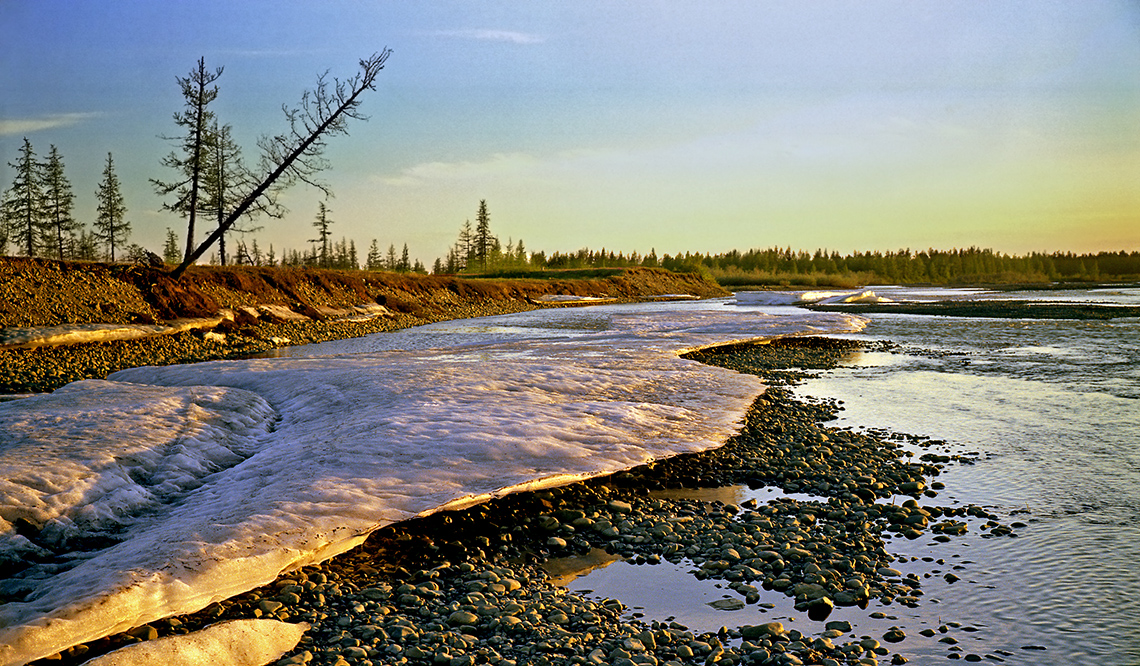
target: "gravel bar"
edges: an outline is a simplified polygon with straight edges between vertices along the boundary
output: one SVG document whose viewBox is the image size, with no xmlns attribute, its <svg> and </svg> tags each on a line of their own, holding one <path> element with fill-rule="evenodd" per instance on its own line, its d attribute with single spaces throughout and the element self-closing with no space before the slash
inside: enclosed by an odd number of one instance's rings
<svg viewBox="0 0 1140 666">
<path fill-rule="evenodd" d="M 848 622 L 826 622 L 834 606 L 867 607 L 869 602 L 917 607 L 921 603 L 923 578 L 898 572 L 885 535 L 946 541 L 975 528 L 999 538 L 1015 531 L 978 506 L 941 507 L 934 502 L 942 483 L 927 484 L 952 457 L 931 453 L 915 456 L 903 447 L 930 448 L 937 443 L 881 431 L 862 432 L 824 427 L 840 408 L 830 401 L 799 401 L 788 389 L 811 370 L 833 367 L 860 345 L 851 341 L 806 337 L 704 350 L 689 357 L 761 376 L 770 387 L 751 407 L 740 432 L 717 450 L 679 456 L 609 476 L 546 491 L 515 494 L 474 507 L 394 524 L 375 532 L 362 546 L 326 562 L 282 575 L 275 583 L 210 606 L 195 614 L 160 621 L 72 649 L 37 664 L 76 664 L 129 643 L 197 630 L 223 619 L 265 618 L 312 624 L 296 649 L 275 663 L 344 666 L 446 664 L 452 666 L 542 664 L 558 665 L 817 664 L 829 666 L 907 662 L 905 640 L 916 640 L 896 626 L 879 637 L 855 634 Z M 784 592 L 819 628 L 809 637 L 776 621 L 699 633 L 668 619 L 631 617 L 620 599 L 591 599 L 555 586 L 542 566 L 552 558 L 586 553 L 599 548 L 638 564 L 690 561 L 696 577 L 717 580 L 738 595 L 740 606 L 758 602 L 760 589 Z M 762 504 L 654 498 L 650 491 L 672 488 L 707 488 L 739 484 L 813 495 L 811 502 L 782 497 Z M 982 655 L 966 654 L 948 632 L 973 629 L 946 621 L 941 639 L 949 658 L 980 662 Z M 875 503 L 876 499 L 902 495 L 911 498 L 898 504 Z"/>
</svg>

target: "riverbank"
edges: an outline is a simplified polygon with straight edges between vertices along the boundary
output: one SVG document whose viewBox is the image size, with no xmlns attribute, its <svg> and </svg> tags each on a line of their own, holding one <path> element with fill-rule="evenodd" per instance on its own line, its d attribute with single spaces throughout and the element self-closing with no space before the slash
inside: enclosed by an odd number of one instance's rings
<svg viewBox="0 0 1140 666">
<path fill-rule="evenodd" d="M 842 312 L 860 315 L 880 313 L 953 317 L 974 317 L 1008 319 L 1049 319 L 1104 320 L 1140 317 L 1140 307 L 1119 305 L 1104 305 L 1088 303 L 1015 302 L 1007 300 L 999 302 L 969 301 L 961 300 L 918 303 L 898 303 L 894 302 L 872 303 L 815 303 L 802 305 L 807 309 L 824 312 Z"/>
<path fill-rule="evenodd" d="M 555 270 L 544 279 L 508 280 L 311 269 L 194 266 L 176 282 L 160 270 L 147 267 L 0 257 L 0 395 L 45 392 L 84 378 L 102 378 L 117 370 L 144 365 L 164 365 L 253 356 L 283 346 L 362 336 L 451 319 L 468 318 L 575 304 L 564 301 L 543 302 L 544 297 L 577 297 L 623 302 L 650 300 L 666 295 L 706 298 L 728 295 L 721 287 L 694 274 L 678 274 L 656 269 L 627 269 L 605 277 L 561 279 Z M 104 325 L 149 327 L 174 325 L 188 320 L 196 323 L 193 330 L 139 338 L 39 346 L 23 343 L 39 329 L 84 329 Z"/>
<path fill-rule="evenodd" d="M 329 561 L 281 576 L 274 584 L 213 605 L 198 614 L 163 621 L 68 651 L 52 663 L 78 663 L 97 653 L 143 639 L 188 632 L 225 619 L 271 618 L 312 624 L 299 646 L 277 663 L 358 664 L 616 664 L 769 663 L 868 664 L 885 657 L 904 664 L 909 642 L 941 640 L 947 656 L 980 659 L 958 647 L 954 634 L 973 630 L 948 621 L 928 636 L 894 628 L 874 637 L 845 621 L 825 623 L 835 606 L 920 605 L 923 584 L 943 563 L 930 563 L 928 575 L 901 574 L 889 547 L 890 535 L 946 541 L 981 522 L 995 537 L 1013 532 L 979 507 L 942 507 L 932 502 L 939 486 L 924 483 L 951 459 L 930 452 L 913 462 L 903 446 L 929 447 L 931 443 L 826 428 L 838 405 L 797 401 L 784 386 L 802 376 L 801 368 L 830 368 L 855 347 L 851 342 L 795 337 L 765 345 L 739 345 L 693 354 L 694 359 L 760 375 L 771 388 L 751 406 L 740 434 L 718 449 L 669 459 L 604 478 L 539 492 L 516 494 L 475 507 L 396 524 L 375 532 L 363 546 Z M 599 551 L 649 566 L 665 561 L 689 563 L 697 577 L 720 581 L 730 595 L 725 608 L 765 603 L 776 595 L 817 622 L 808 636 L 776 622 L 725 627 L 721 632 L 699 633 L 665 618 L 637 618 L 618 600 L 594 599 L 553 586 L 546 569 L 554 559 Z M 738 505 L 652 496 L 654 489 L 734 485 L 771 486 L 815 497 Z M 945 571 L 946 584 L 957 576 Z"/>
</svg>

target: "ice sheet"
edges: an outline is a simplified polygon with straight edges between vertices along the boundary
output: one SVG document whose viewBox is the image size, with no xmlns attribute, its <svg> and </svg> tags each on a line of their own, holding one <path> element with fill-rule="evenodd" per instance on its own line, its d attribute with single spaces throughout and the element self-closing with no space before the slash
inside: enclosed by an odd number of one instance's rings
<svg viewBox="0 0 1140 666">
<path fill-rule="evenodd" d="M 15 347 L 29 347 L 52 346 L 90 342 L 102 342 L 135 339 L 160 335 L 171 335 L 188 331 L 214 328 L 222 321 L 221 317 L 173 320 L 164 324 L 80 324 L 33 328 L 8 328 L 0 329 L 0 346 Z"/>
<path fill-rule="evenodd" d="M 416 330 L 380 340 L 402 340 L 409 349 L 131 369 L 103 381 L 84 381 L 46 395 L 0 404 L 0 518 L 0 557 L 13 567 L 29 565 L 5 579 L 6 603 L 0 607 L 0 664 L 14 664 L 169 615 L 191 611 L 270 581 L 282 572 L 350 549 L 381 525 L 520 488 L 542 486 L 624 469 L 661 457 L 717 446 L 729 436 L 761 387 L 755 378 L 681 359 L 677 352 L 717 343 L 806 332 L 852 330 L 860 319 L 809 313 L 780 317 L 695 302 L 596 308 L 583 328 L 581 311 L 550 311 L 537 326 L 534 314 L 484 320 L 473 327 L 490 333 L 431 334 L 435 348 L 416 349 Z M 523 320 L 529 333 L 511 333 Z"/>
<path fill-rule="evenodd" d="M 882 297 L 870 290 L 860 291 L 744 291 L 735 293 L 736 302 L 741 305 L 754 305 L 767 306 L 845 303 L 882 303 L 893 302 L 888 298 Z"/>
</svg>

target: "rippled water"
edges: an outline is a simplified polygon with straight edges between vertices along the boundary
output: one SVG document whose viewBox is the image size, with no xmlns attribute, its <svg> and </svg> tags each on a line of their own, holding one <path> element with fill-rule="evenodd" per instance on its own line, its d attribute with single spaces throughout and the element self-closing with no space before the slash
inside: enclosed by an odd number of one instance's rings
<svg viewBox="0 0 1140 666">
<path fill-rule="evenodd" d="M 1047 647 L 1020 661 L 1038 664 L 1140 664 L 1140 631 L 1136 601 L 1140 596 L 1140 322 L 1133 319 L 1098 322 L 1066 320 L 999 320 L 874 314 L 861 339 L 888 340 L 901 346 L 894 352 L 861 353 L 849 366 L 807 383 L 800 393 L 844 400 L 843 425 L 868 425 L 945 440 L 956 448 L 983 454 L 977 465 L 951 466 L 940 478 L 948 486 L 939 501 L 983 504 L 1002 514 L 1028 509 L 1017 518 L 1029 524 L 1016 539 L 957 539 L 939 550 L 955 550 L 971 560 L 969 584 L 948 587 L 940 596 L 940 613 L 988 627 L 989 641 Z M 1134 302 L 1140 295 L 1140 289 L 1065 292 L 1068 300 Z M 897 551 L 929 556 L 914 542 L 897 541 Z M 1030 299 L 1056 296 L 1048 292 L 1022 296 Z"/>
<path fill-rule="evenodd" d="M 920 629 L 958 622 L 949 629 L 962 651 L 1017 664 L 1088 664 L 1126 666 L 1140 664 L 1140 616 L 1136 603 L 1140 595 L 1140 321 L 1014 320 L 873 314 L 864 333 L 846 337 L 895 343 L 896 348 L 853 355 L 848 365 L 805 383 L 799 394 L 844 400 L 839 426 L 882 428 L 946 441 L 939 451 L 977 454 L 975 465 L 952 463 L 939 478 L 947 487 L 934 502 L 943 505 L 978 503 L 1008 522 L 1026 522 L 1016 538 L 983 538 L 977 528 L 947 544 L 894 538 L 887 549 L 908 559 L 894 566 L 905 572 L 930 575 L 920 607 L 837 608 L 831 619 L 850 619 L 857 633 L 878 636 L 890 625 L 904 626 L 909 637 L 895 649 L 919 663 L 939 662 L 954 654 L 948 645 L 916 635 Z M 751 606 L 739 611 L 721 612 L 707 605 L 724 594 L 712 581 L 697 581 L 685 565 L 638 566 L 615 561 L 568 584 L 573 588 L 622 599 L 652 619 L 671 615 L 700 631 L 777 619 L 810 635 L 823 629 L 792 609 L 792 600 L 774 592 L 761 599 L 773 607 Z M 976 290 L 913 290 L 889 288 L 875 291 L 897 300 L 970 299 L 1140 303 L 1140 289 L 999 293 Z M 737 487 L 720 501 L 766 500 L 768 495 Z M 952 571 L 962 580 L 944 584 L 940 574 Z"/>
</svg>

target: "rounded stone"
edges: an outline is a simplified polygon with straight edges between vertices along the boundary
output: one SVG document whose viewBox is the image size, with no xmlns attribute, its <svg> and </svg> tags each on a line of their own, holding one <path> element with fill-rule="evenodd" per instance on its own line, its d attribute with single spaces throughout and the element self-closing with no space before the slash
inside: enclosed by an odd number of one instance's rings
<svg viewBox="0 0 1140 666">
<path fill-rule="evenodd" d="M 478 624 L 480 618 L 476 614 L 466 611 L 459 610 L 452 613 L 448 618 L 448 624 L 455 626 L 470 626 Z"/>
</svg>

